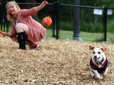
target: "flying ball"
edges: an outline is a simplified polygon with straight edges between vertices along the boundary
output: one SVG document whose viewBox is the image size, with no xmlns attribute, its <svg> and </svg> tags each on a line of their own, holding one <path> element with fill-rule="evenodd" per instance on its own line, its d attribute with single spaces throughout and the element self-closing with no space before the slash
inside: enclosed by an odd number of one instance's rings
<svg viewBox="0 0 114 85">
<path fill-rule="evenodd" d="M 50 26 L 52 22 L 52 20 L 49 16 L 44 18 L 43 17 L 42 23 L 46 26 Z"/>
</svg>

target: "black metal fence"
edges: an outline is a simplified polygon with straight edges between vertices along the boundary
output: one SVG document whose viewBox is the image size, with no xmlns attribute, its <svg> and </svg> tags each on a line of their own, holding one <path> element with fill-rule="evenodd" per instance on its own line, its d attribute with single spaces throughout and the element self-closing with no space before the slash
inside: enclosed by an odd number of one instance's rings
<svg viewBox="0 0 114 85">
<path fill-rule="evenodd" d="M 74 24 L 75 26 L 74 19 L 74 7 L 80 8 L 80 35 L 83 41 L 93 41 L 97 42 L 102 41 L 106 41 L 113 42 L 114 33 L 113 24 L 113 10 L 114 8 L 101 7 L 84 6 L 76 5 L 61 4 L 57 2 L 53 2 L 55 3 L 50 3 L 44 8 L 38 12 L 37 16 L 33 16 L 33 18 L 37 20 L 38 22 L 42 23 L 42 19 L 47 16 L 49 16 L 51 17 L 53 22 L 52 22 L 51 26 L 47 27 L 46 37 L 53 37 L 57 39 L 67 39 L 71 40 L 73 38 L 74 32 Z M 10 28 L 11 28 L 10 22 L 6 20 L 6 11 L 2 12 L 0 12 L 0 23 L 1 27 L 0 29 L 7 32 L 11 30 Z M 40 4 L 41 3 L 23 3 L 18 3 L 19 5 L 22 9 L 27 8 L 29 8 L 33 7 Z M 4 5 L 0 5 L 0 11 L 5 10 L 6 10 L 5 6 L 5 2 Z M 112 14 L 108 15 L 107 16 L 107 11 L 110 9 L 111 10 L 110 13 Z M 29 4 L 29 7 L 28 6 L 28 4 Z M 97 11 L 98 13 L 95 12 Z M 110 20 L 111 18 L 111 22 Z"/>
</svg>

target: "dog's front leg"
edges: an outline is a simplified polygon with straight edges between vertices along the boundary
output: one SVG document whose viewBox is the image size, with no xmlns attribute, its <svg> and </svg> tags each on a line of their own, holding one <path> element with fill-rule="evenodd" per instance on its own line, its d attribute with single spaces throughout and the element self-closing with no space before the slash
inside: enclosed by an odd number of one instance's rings
<svg viewBox="0 0 114 85">
<path fill-rule="evenodd" d="M 95 72 L 96 78 L 101 79 L 102 79 L 102 77 L 98 72 L 97 70 L 93 70 L 94 74 Z"/>
<path fill-rule="evenodd" d="M 91 72 L 91 76 L 94 77 L 94 70 L 93 72 L 92 68 L 90 68 Z"/>
<path fill-rule="evenodd" d="M 91 71 L 91 76 L 94 77 L 94 72 Z"/>
<path fill-rule="evenodd" d="M 108 68 L 109 67 L 107 67 L 103 74 L 105 76 L 107 74 Z"/>
</svg>

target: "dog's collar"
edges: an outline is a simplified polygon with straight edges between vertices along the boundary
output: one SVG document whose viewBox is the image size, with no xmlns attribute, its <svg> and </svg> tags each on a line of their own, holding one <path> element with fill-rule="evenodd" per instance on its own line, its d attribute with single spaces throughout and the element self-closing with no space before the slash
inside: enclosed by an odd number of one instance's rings
<svg viewBox="0 0 114 85">
<path fill-rule="evenodd" d="M 102 69 L 103 67 L 107 68 L 109 63 L 108 59 L 106 57 L 106 59 L 102 65 Z M 91 68 L 92 68 L 94 69 L 99 68 L 96 64 L 94 64 L 91 58 L 90 63 Z"/>
</svg>

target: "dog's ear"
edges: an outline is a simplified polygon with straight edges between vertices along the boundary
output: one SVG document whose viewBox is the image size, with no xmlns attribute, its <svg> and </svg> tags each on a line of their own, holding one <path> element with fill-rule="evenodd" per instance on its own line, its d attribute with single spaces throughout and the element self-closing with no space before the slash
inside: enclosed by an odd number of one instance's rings
<svg viewBox="0 0 114 85">
<path fill-rule="evenodd" d="M 92 50 L 95 48 L 93 46 L 89 46 L 89 49 Z"/>
<path fill-rule="evenodd" d="M 107 50 L 107 48 L 101 48 L 101 49 L 103 52 Z"/>
</svg>

